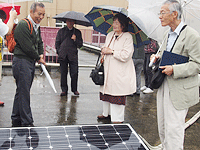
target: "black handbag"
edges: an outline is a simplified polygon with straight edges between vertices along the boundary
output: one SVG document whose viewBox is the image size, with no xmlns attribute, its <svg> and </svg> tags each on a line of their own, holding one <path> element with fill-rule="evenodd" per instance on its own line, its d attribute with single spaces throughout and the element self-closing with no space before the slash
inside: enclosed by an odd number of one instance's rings
<svg viewBox="0 0 200 150">
<path fill-rule="evenodd" d="M 167 74 L 162 73 L 162 71 L 160 68 L 159 70 L 160 62 L 161 59 L 160 59 L 158 60 L 157 60 L 152 71 L 153 75 L 151 80 L 150 87 L 152 87 L 154 89 L 158 89 L 161 85 L 163 82 L 166 75 Z"/>
<path fill-rule="evenodd" d="M 92 69 L 92 73 L 91 71 L 90 76 L 91 77 L 93 82 L 97 85 L 104 85 L 104 68 L 103 63 L 104 59 L 104 55 L 102 56 L 101 61 L 99 61 L 101 54 L 100 52 L 99 55 L 96 65 L 95 69 Z M 112 37 L 107 47 L 109 47 L 114 37 L 115 33 L 112 35 Z"/>
<path fill-rule="evenodd" d="M 91 77 L 93 82 L 97 85 L 104 85 L 104 69 L 103 62 L 99 61 L 99 59 L 101 55 L 100 53 L 96 64 L 96 66 L 94 70 L 93 68 L 90 74 L 90 78 Z"/>
</svg>

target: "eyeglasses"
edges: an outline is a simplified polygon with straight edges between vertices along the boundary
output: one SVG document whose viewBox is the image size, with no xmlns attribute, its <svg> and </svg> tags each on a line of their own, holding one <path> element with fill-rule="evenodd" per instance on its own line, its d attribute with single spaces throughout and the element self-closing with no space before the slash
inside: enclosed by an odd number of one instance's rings
<svg viewBox="0 0 200 150">
<path fill-rule="evenodd" d="M 162 16 L 166 14 L 169 14 L 171 12 L 162 12 L 158 13 L 158 17 L 159 16 L 161 15 Z"/>
</svg>

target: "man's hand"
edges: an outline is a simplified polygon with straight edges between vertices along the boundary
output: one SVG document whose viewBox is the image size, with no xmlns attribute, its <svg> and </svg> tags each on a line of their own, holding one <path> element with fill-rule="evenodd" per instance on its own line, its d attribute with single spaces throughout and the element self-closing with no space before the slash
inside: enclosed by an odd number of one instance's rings
<svg viewBox="0 0 200 150">
<path fill-rule="evenodd" d="M 153 53 L 150 57 L 150 61 L 155 57 L 153 64 L 154 63 L 158 60 L 156 59 L 159 59 L 159 56 L 157 56 L 154 54 Z"/>
<path fill-rule="evenodd" d="M 44 59 L 44 55 L 42 54 L 39 56 L 43 59 Z"/>
<path fill-rule="evenodd" d="M 173 72 L 173 67 L 170 65 L 166 65 L 168 66 L 160 66 L 159 68 L 163 69 L 162 73 L 167 74 L 165 75 L 171 76 Z"/>
<path fill-rule="evenodd" d="M 76 35 L 74 33 L 71 38 L 72 40 L 76 41 Z"/>
<path fill-rule="evenodd" d="M 13 28 L 14 21 L 17 17 L 17 13 L 16 10 L 11 10 L 9 14 L 10 16 L 9 21 L 8 19 L 7 25 L 9 29 L 7 34 L 9 35 L 9 33 L 10 35 Z"/>
<path fill-rule="evenodd" d="M 12 10 L 9 12 L 10 18 L 12 18 L 14 21 L 17 17 L 17 13 L 16 10 Z"/>
<path fill-rule="evenodd" d="M 43 58 L 44 56 L 42 53 L 40 56 L 40 60 L 38 60 L 38 64 L 42 63 L 42 64 L 46 65 L 46 64 Z"/>
</svg>

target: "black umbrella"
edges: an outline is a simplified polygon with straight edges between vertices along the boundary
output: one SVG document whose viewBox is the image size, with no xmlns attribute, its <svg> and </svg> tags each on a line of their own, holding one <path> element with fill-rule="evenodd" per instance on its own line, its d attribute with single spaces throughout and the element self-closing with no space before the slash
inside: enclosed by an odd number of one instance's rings
<svg viewBox="0 0 200 150">
<path fill-rule="evenodd" d="M 80 12 L 71 11 L 68 11 L 61 13 L 53 17 L 55 19 L 61 20 L 62 21 L 66 21 L 67 19 L 71 19 L 75 20 L 75 24 L 86 26 L 89 27 L 87 26 L 92 26 L 90 22 L 87 18 L 83 17 L 86 15 L 84 13 Z"/>
</svg>

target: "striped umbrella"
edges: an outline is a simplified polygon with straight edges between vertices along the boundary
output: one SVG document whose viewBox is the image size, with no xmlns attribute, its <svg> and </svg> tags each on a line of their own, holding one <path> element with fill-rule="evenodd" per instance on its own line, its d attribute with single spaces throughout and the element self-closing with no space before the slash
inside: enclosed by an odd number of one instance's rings
<svg viewBox="0 0 200 150">
<path fill-rule="evenodd" d="M 126 16 L 128 16 L 128 11 L 124 8 L 107 5 L 100 5 L 98 6 L 94 6 L 91 11 L 87 14 L 85 16 L 91 23 L 94 29 L 95 30 L 101 33 L 106 35 L 111 31 L 113 30 L 113 25 L 112 27 L 113 22 L 113 18 L 116 14 L 120 13 Z M 150 42 L 148 38 L 144 32 L 129 18 L 129 23 L 128 28 L 129 34 L 130 32 L 133 37 L 133 42 L 135 47 L 139 47 L 145 44 L 149 44 Z"/>
</svg>

